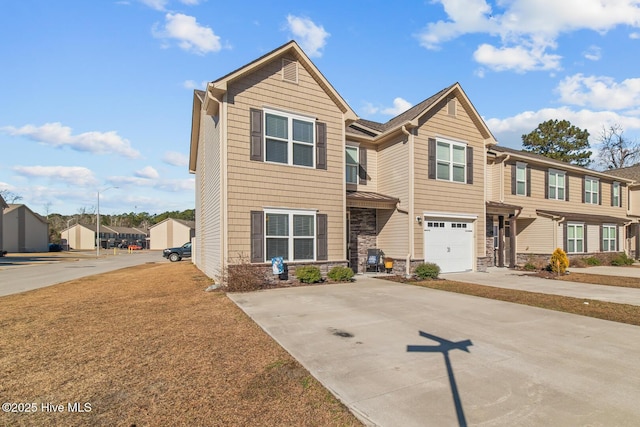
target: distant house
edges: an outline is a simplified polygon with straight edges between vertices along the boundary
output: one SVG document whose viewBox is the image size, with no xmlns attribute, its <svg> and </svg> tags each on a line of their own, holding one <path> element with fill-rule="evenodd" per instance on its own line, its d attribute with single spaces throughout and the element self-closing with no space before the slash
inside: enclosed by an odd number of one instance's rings
<svg viewBox="0 0 640 427">
<path fill-rule="evenodd" d="M 180 246 L 187 242 L 190 242 L 195 235 L 195 221 L 188 221 L 177 219 L 169 218 L 156 224 L 149 229 L 150 241 L 150 249 L 155 250 Z"/>
<path fill-rule="evenodd" d="M 9 204 L 7 208 L 4 210 L 2 232 L 2 244 L 3 250 L 10 252 L 48 252 L 49 232 L 48 223 L 45 218 L 34 212 L 24 204 Z"/>
<path fill-rule="evenodd" d="M 8 206 L 0 194 L 0 255 L 1 257 L 4 250 L 3 245 L 3 215 L 4 209 L 8 208 Z"/>
<path fill-rule="evenodd" d="M 126 246 L 130 244 L 136 244 L 146 248 L 147 246 L 146 242 L 148 234 L 146 231 L 137 228 L 127 227 L 119 227 L 100 225 L 100 239 L 102 248 L 109 248 L 113 247 Z M 64 245 L 68 242 L 70 249 L 77 250 L 93 250 L 96 246 L 96 224 L 75 224 L 70 227 L 61 231 L 61 238 Z"/>
</svg>

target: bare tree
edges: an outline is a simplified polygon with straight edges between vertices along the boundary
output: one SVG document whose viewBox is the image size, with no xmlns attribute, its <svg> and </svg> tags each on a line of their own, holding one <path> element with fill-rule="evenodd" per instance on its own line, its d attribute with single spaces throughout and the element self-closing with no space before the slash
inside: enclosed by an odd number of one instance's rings
<svg viewBox="0 0 640 427">
<path fill-rule="evenodd" d="M 619 124 L 615 124 L 608 127 L 603 126 L 601 134 L 599 138 L 600 144 L 597 160 L 599 166 L 604 170 L 611 169 L 615 169 L 632 166 L 640 161 L 640 143 L 636 140 L 631 140 L 625 137 L 623 128 Z"/>
<path fill-rule="evenodd" d="M 0 195 L 6 202 L 10 204 L 14 204 L 18 201 L 23 199 L 23 197 L 6 189 L 2 190 L 0 190 Z"/>
</svg>

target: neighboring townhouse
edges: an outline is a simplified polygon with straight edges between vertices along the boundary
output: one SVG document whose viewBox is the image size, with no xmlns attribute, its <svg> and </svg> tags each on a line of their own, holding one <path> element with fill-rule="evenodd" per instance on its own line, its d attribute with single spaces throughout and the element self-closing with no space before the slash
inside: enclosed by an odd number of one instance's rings
<svg viewBox="0 0 640 427">
<path fill-rule="evenodd" d="M 217 278 L 226 265 L 247 261 L 269 268 L 271 257 L 282 256 L 289 265 L 317 264 L 325 271 L 333 265 L 350 265 L 355 271 L 362 272 L 367 268 L 369 250 L 379 250 L 394 260 L 394 271 L 409 274 L 417 264 L 425 260 L 438 263 L 444 272 L 484 269 L 492 259 L 486 254 L 485 187 L 484 174 L 487 145 L 497 143 L 458 83 L 453 84 L 386 123 L 361 121 L 294 41 L 289 43 L 209 84 L 206 91 L 194 91 L 189 170 L 196 175 L 196 230 L 194 263 L 208 275 Z"/>
<path fill-rule="evenodd" d="M 538 259 L 546 261 L 556 248 L 563 248 L 570 257 L 605 252 L 617 252 L 628 251 L 627 230 L 632 223 L 637 222 L 630 214 L 629 203 L 629 189 L 634 180 L 568 164 L 539 155 L 498 146 L 488 148 L 486 176 L 487 188 L 487 244 L 486 251 L 493 265 L 511 267 Z"/>
<path fill-rule="evenodd" d="M 96 241 L 96 235 L 95 237 L 96 229 L 94 224 L 83 224 L 77 223 L 65 229 L 61 230 L 61 240 L 64 247 L 68 250 L 91 250 L 95 249 Z"/>
<path fill-rule="evenodd" d="M 4 252 L 3 243 L 3 213 L 6 208 L 8 208 L 7 204 L 1 195 L 0 196 L 0 256 L 3 256 Z"/>
<path fill-rule="evenodd" d="M 102 248 L 109 248 L 134 244 L 147 248 L 147 239 L 148 233 L 141 229 L 129 227 L 120 227 L 100 225 L 100 239 Z M 96 228 L 95 224 L 75 224 L 61 231 L 61 237 L 64 246 L 68 242 L 68 248 L 75 250 L 92 250 L 96 248 Z"/>
<path fill-rule="evenodd" d="M 628 167 L 608 170 L 603 173 L 617 177 L 629 179 L 634 182 L 628 185 L 628 207 L 629 217 L 633 222 L 627 226 L 627 248 L 629 255 L 636 259 L 640 258 L 640 222 L 637 221 L 640 219 L 640 164 Z"/>
<path fill-rule="evenodd" d="M 195 221 L 190 221 L 168 218 L 150 227 L 149 232 L 150 249 L 155 250 L 159 250 L 167 248 L 182 246 L 185 242 L 190 242 L 195 235 Z"/>
<path fill-rule="evenodd" d="M 2 244 L 3 250 L 14 253 L 31 252 L 48 252 L 49 236 L 49 225 L 46 219 L 40 215 L 34 212 L 24 204 L 9 204 L 2 217 Z"/>
</svg>

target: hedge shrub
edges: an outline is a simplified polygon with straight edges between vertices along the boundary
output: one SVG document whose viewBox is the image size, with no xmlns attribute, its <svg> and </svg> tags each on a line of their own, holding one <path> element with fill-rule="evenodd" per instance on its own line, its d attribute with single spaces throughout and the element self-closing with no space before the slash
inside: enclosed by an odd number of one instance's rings
<svg viewBox="0 0 640 427">
<path fill-rule="evenodd" d="M 348 267 L 344 266 L 335 266 L 327 274 L 328 278 L 334 281 L 343 282 L 347 282 L 353 280 L 354 273 L 352 269 Z"/>
<path fill-rule="evenodd" d="M 295 268 L 295 274 L 297 278 L 300 282 L 309 284 L 314 283 L 320 282 L 322 279 L 321 270 L 316 266 L 303 266 Z"/>
<path fill-rule="evenodd" d="M 565 251 L 561 248 L 557 248 L 553 253 L 550 260 L 550 267 L 552 271 L 558 274 L 565 274 L 566 270 L 569 265 L 569 260 Z"/>
<path fill-rule="evenodd" d="M 415 270 L 415 274 L 418 278 L 423 280 L 426 279 L 437 279 L 440 272 L 440 268 L 437 264 L 433 263 L 422 263 L 417 266 Z"/>
</svg>

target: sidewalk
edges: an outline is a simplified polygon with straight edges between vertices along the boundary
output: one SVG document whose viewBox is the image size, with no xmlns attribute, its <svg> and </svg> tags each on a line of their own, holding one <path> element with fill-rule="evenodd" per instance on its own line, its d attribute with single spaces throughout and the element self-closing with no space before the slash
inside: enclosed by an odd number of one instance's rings
<svg viewBox="0 0 640 427">
<path fill-rule="evenodd" d="M 580 298 L 640 306 L 640 289 L 578 283 L 529 276 L 526 272 L 506 268 L 490 267 L 487 272 L 446 273 L 439 276 L 444 279 L 497 287 Z M 640 268 L 630 267 L 617 267 L 599 266 L 586 269 L 574 269 L 578 272 L 611 276 L 611 281 L 615 284 L 616 276 L 629 277 L 640 277 Z"/>
</svg>

